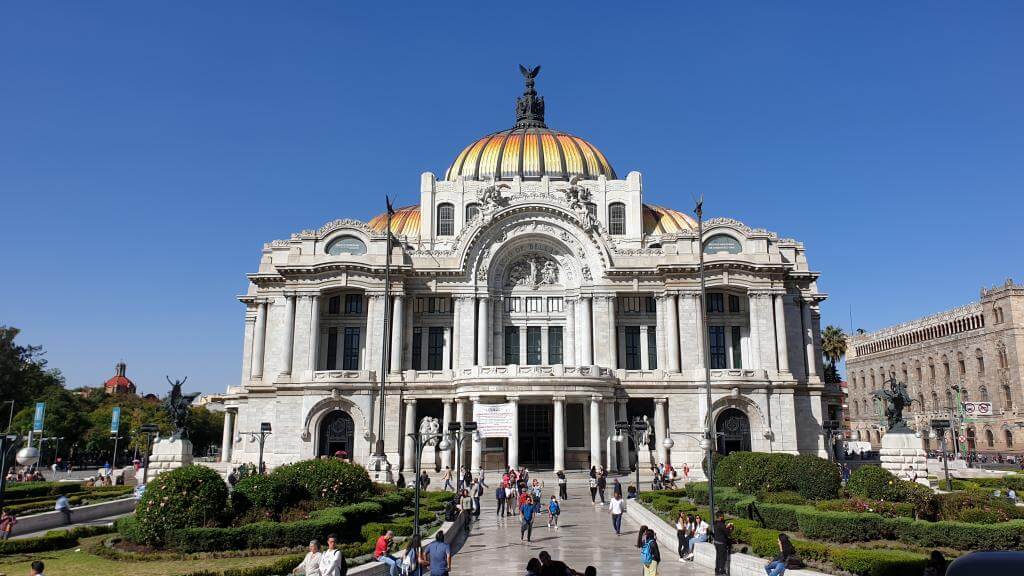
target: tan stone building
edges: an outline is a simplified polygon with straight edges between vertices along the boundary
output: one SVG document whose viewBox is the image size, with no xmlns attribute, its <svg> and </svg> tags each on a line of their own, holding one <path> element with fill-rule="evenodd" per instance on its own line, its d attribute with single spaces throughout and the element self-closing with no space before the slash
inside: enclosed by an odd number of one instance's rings
<svg viewBox="0 0 1024 576">
<path fill-rule="evenodd" d="M 908 422 L 912 427 L 926 432 L 929 419 L 952 417 L 958 412 L 957 388 L 961 391 L 960 402 L 992 402 L 992 416 L 969 422 L 962 434 L 969 449 L 981 452 L 1021 452 L 1024 441 L 1024 373 L 1024 286 L 1007 281 L 1003 286 L 981 290 L 980 301 L 930 316 L 852 337 L 848 348 L 847 365 L 849 388 L 848 408 L 852 440 L 870 441 L 877 449 L 882 431 L 878 409 L 871 395 L 893 374 L 898 381 L 906 383 L 913 401 Z M 951 450 L 953 439 L 946 437 Z"/>
</svg>

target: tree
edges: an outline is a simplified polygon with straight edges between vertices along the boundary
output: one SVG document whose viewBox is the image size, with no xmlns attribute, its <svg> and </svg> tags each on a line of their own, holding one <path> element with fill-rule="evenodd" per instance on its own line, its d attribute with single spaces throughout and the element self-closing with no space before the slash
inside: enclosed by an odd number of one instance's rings
<svg viewBox="0 0 1024 576">
<path fill-rule="evenodd" d="M 846 353 L 847 349 L 847 336 L 841 328 L 829 324 L 822 333 L 822 354 L 828 365 L 825 376 L 826 382 L 837 383 L 840 381 L 837 366 L 838 362 L 842 360 Z"/>
<path fill-rule="evenodd" d="M 58 389 L 63 390 L 64 381 L 59 371 L 46 368 L 46 363 L 40 346 L 22 346 L 14 342 L 21 330 L 13 327 L 0 326 L 0 399 L 14 401 L 16 411 L 23 410 L 37 401 L 42 400 L 41 396 Z"/>
<path fill-rule="evenodd" d="M 211 446 L 219 446 L 222 437 L 224 418 L 223 412 L 216 412 L 208 410 L 201 406 L 194 406 L 190 408 L 191 412 L 189 421 L 188 436 L 193 445 L 193 454 L 198 455 L 204 455 L 208 453 Z"/>
</svg>

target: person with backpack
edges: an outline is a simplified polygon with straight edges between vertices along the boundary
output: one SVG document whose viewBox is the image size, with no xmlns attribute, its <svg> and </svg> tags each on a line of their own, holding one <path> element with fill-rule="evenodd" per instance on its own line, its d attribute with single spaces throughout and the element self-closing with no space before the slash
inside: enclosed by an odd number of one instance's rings
<svg viewBox="0 0 1024 576">
<path fill-rule="evenodd" d="M 549 529 L 553 525 L 557 530 L 558 526 L 558 521 L 560 513 L 560 504 L 554 495 L 552 495 L 549 502 L 548 507 L 549 516 L 548 525 Z"/>
<path fill-rule="evenodd" d="M 658 576 L 658 568 L 661 558 L 654 531 L 648 528 L 644 535 L 644 540 L 641 549 L 641 560 L 643 567 L 643 576 Z"/>
<path fill-rule="evenodd" d="M 337 547 L 337 536 L 333 533 L 328 536 L 327 540 L 328 548 L 321 553 L 319 564 L 319 568 L 321 576 L 347 576 L 347 563 L 343 553 Z"/>
<path fill-rule="evenodd" d="M 503 517 L 506 515 L 506 486 L 498 486 L 495 491 L 496 505 L 496 515 Z"/>
<path fill-rule="evenodd" d="M 421 576 L 421 560 L 422 556 L 421 541 L 421 537 L 417 534 L 413 534 L 409 539 L 406 547 L 402 555 L 401 568 L 401 572 L 402 576 Z"/>
</svg>

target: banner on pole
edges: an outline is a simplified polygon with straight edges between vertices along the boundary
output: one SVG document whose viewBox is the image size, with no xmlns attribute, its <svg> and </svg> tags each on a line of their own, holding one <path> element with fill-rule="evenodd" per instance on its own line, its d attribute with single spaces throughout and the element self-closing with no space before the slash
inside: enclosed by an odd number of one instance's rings
<svg viewBox="0 0 1024 576">
<path fill-rule="evenodd" d="M 477 424 L 480 435 L 485 438 L 506 438 L 511 436 L 515 419 L 518 417 L 515 404 L 509 403 L 502 404 L 475 404 L 473 416 Z"/>
<path fill-rule="evenodd" d="M 121 407 L 113 407 L 112 411 L 111 432 L 112 435 L 117 435 L 119 428 L 120 423 Z"/>
<path fill-rule="evenodd" d="M 35 408 L 34 418 L 33 423 L 33 432 L 40 432 L 43 430 L 45 411 L 45 402 L 37 402 Z"/>
</svg>

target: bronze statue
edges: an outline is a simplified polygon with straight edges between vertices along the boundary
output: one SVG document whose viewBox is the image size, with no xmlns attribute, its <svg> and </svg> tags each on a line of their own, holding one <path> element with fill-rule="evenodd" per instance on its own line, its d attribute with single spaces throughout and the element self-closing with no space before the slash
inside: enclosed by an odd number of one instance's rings
<svg viewBox="0 0 1024 576">
<path fill-rule="evenodd" d="M 906 423 L 903 414 L 903 410 L 911 404 L 913 400 L 908 394 L 906 385 L 897 381 L 894 374 L 891 374 L 889 379 L 883 383 L 889 385 L 889 390 L 884 389 L 878 390 L 872 392 L 872 397 L 880 400 L 884 402 L 884 412 L 887 422 L 887 430 L 907 429 Z"/>
<path fill-rule="evenodd" d="M 175 428 L 173 436 L 176 438 L 187 437 L 187 427 L 190 410 L 190 406 L 199 393 L 183 394 L 181 390 L 183 385 L 188 379 L 172 381 L 167 375 L 167 380 L 172 386 L 171 390 L 167 397 L 163 400 L 162 405 L 163 409 L 168 413 Z"/>
</svg>

